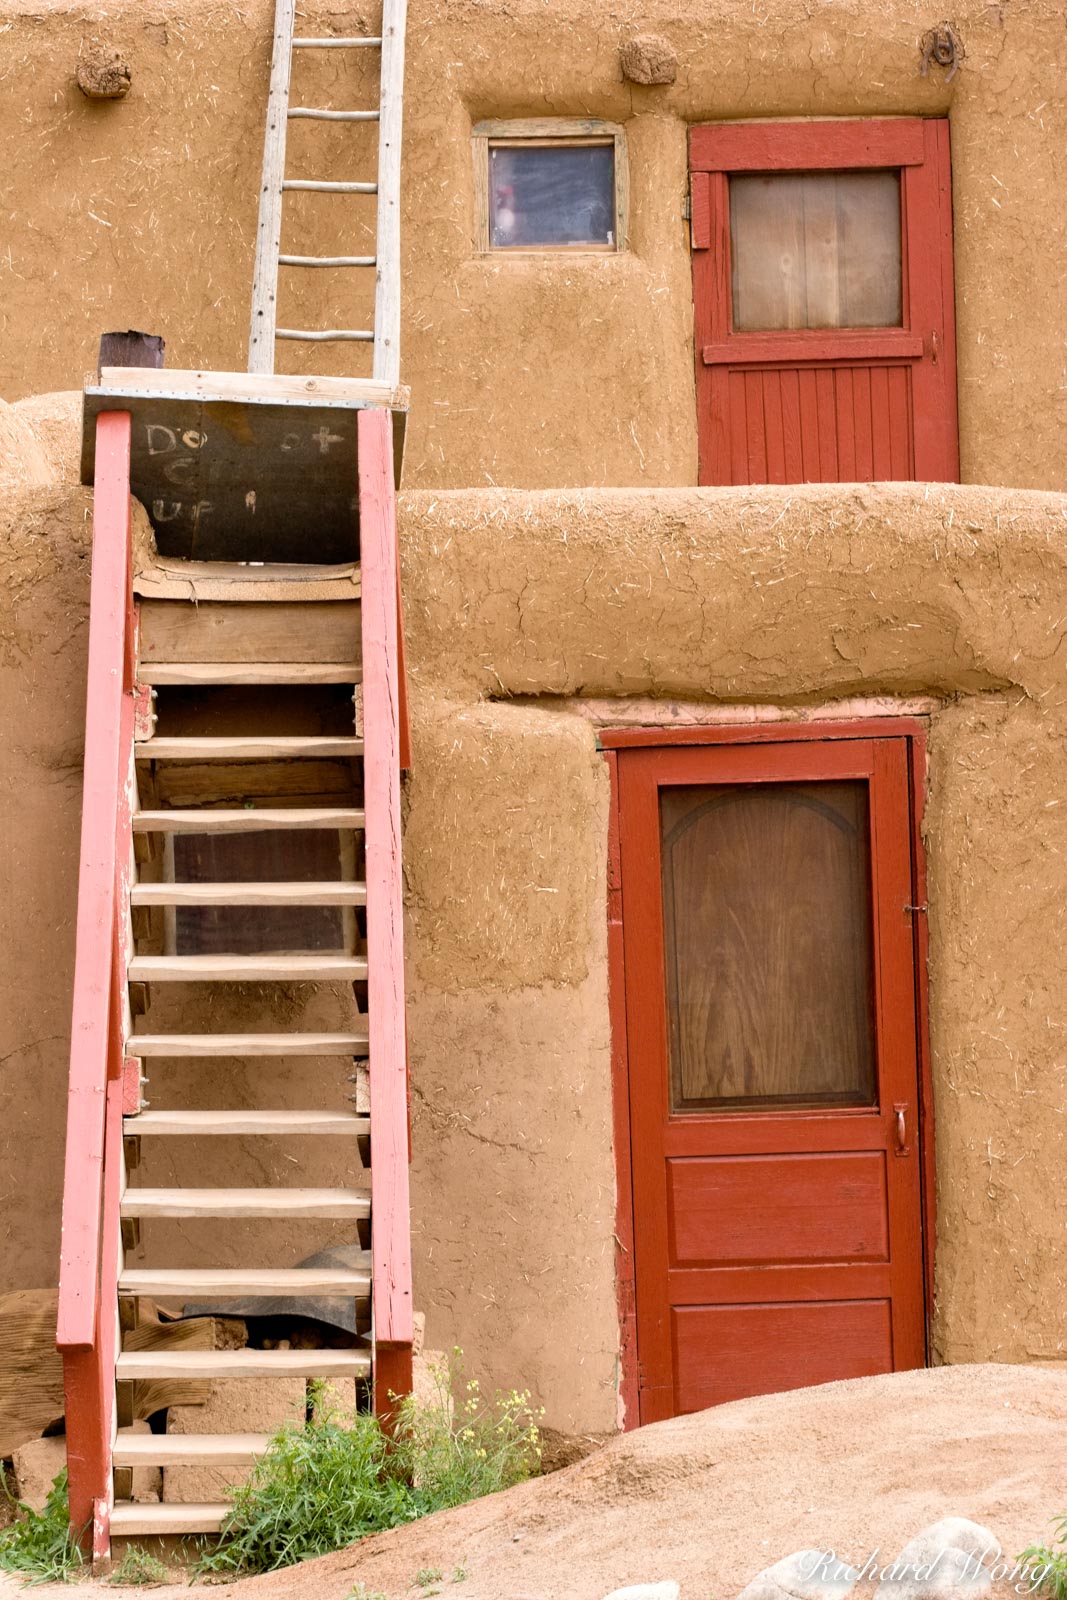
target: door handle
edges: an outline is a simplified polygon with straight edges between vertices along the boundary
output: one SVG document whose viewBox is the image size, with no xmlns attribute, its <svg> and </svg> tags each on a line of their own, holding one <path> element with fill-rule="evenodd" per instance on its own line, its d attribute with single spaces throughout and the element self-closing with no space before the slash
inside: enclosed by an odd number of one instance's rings
<svg viewBox="0 0 1067 1600">
<path fill-rule="evenodd" d="M 894 1119 L 895 1153 L 898 1157 L 905 1156 L 909 1153 L 909 1148 L 907 1136 L 906 1115 L 908 1108 L 908 1103 L 894 1103 Z"/>
</svg>

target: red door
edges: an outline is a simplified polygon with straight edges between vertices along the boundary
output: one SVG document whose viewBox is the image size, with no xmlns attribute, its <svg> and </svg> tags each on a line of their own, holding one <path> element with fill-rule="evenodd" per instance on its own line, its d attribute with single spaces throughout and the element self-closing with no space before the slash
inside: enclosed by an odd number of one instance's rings
<svg viewBox="0 0 1067 1600">
<path fill-rule="evenodd" d="M 640 1412 L 643 1423 L 750 1395 L 924 1365 L 925 1350 L 908 743 L 904 738 L 861 738 L 623 749 L 617 755 Z"/>
<path fill-rule="evenodd" d="M 947 120 L 900 119 L 859 121 L 728 124 L 694 127 L 690 142 L 700 484 L 729 484 L 891 480 L 956 481 L 959 475 L 956 394 L 949 133 Z"/>
</svg>

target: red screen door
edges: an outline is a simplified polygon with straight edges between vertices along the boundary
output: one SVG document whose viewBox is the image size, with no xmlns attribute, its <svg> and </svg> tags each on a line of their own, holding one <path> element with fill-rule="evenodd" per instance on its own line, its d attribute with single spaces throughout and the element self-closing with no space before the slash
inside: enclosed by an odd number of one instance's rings
<svg viewBox="0 0 1067 1600">
<path fill-rule="evenodd" d="M 627 1052 L 629 1067 L 640 1419 L 644 1423 L 742 1397 L 925 1364 L 908 746 L 905 738 L 844 739 L 619 750 L 618 762 Z"/>
<path fill-rule="evenodd" d="M 713 125 L 693 128 L 690 143 L 700 483 L 709 485 L 884 480 L 956 481 L 959 477 L 952 262 L 951 182 L 948 121 L 903 118 L 888 120 Z"/>
</svg>

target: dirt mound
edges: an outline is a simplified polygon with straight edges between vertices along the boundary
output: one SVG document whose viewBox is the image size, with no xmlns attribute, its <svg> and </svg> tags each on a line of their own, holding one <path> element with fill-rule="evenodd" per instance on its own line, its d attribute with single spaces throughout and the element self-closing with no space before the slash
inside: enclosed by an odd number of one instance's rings
<svg viewBox="0 0 1067 1600">
<path fill-rule="evenodd" d="M 683 1600 L 731 1600 L 757 1571 L 790 1551 L 826 1546 L 861 1564 L 877 1548 L 889 1562 L 918 1531 L 945 1515 L 963 1515 L 991 1528 L 1011 1556 L 1046 1530 L 1052 1514 L 1067 1510 L 1067 1370 L 977 1364 L 890 1375 L 739 1402 L 621 1436 L 570 1468 L 504 1493 L 367 1540 L 353 1549 L 227 1589 L 236 1600 L 344 1600 L 355 1590 L 399 1600 L 435 1592 L 459 1600 L 600 1600 L 618 1585 L 668 1579 L 679 1581 Z M 157 1589 L 160 1600 L 188 1594 L 188 1588 Z"/>
</svg>

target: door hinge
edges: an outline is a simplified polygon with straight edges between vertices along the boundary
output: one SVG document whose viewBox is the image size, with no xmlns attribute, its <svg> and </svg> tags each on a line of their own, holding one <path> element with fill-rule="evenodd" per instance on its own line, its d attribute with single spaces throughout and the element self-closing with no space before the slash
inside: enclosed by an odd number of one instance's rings
<svg viewBox="0 0 1067 1600">
<path fill-rule="evenodd" d="M 682 202 L 682 216 L 684 220 L 691 221 L 692 213 L 692 206 L 691 193 L 687 191 Z"/>
</svg>

